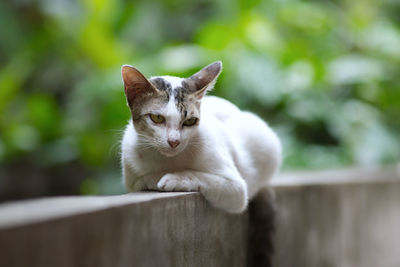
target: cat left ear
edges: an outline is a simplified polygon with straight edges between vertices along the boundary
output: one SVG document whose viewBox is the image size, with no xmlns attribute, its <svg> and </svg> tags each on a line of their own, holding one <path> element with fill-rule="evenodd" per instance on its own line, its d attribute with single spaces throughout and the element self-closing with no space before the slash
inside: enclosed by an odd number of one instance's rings
<svg viewBox="0 0 400 267">
<path fill-rule="evenodd" d="M 214 86 L 217 79 L 222 70 L 222 64 L 221 60 L 216 62 L 212 63 L 202 69 L 193 75 L 186 79 L 186 81 L 190 84 L 195 87 L 195 91 L 193 94 L 198 97 L 200 98 L 204 96 L 205 95 L 207 91 L 211 90 Z"/>
<path fill-rule="evenodd" d="M 123 65 L 121 70 L 124 83 L 124 88 L 128 104 L 132 109 L 133 102 L 138 99 L 142 96 L 154 93 L 158 90 L 153 87 L 153 86 L 141 72 L 137 69 L 129 65 Z"/>
</svg>

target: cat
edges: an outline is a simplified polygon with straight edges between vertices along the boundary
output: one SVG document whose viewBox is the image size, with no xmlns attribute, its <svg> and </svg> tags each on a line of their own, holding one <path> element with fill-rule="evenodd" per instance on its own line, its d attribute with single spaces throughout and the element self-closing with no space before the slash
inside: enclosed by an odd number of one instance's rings
<svg viewBox="0 0 400 267">
<path fill-rule="evenodd" d="M 132 192 L 144 190 L 175 191 L 199 191 L 215 207 L 231 213 L 242 213 L 246 208 L 249 200 L 268 184 L 268 180 L 276 173 L 281 163 L 281 145 L 279 139 L 272 129 L 260 118 L 249 112 L 242 111 L 233 104 L 221 98 L 206 95 L 214 86 L 218 77 L 222 70 L 222 63 L 218 61 L 210 64 L 188 78 L 182 78 L 171 76 L 158 76 L 147 79 L 138 69 L 128 65 L 123 65 L 121 70 L 126 98 L 132 117 L 125 130 L 122 141 L 122 153 L 121 157 L 123 177 L 127 191 Z"/>
</svg>

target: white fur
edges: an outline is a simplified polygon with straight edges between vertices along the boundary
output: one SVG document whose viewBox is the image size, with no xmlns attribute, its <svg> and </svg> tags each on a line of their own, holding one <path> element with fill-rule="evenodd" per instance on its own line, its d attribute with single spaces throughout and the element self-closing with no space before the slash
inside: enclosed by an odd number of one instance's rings
<svg viewBox="0 0 400 267">
<path fill-rule="evenodd" d="M 255 196 L 262 187 L 266 186 L 268 181 L 277 170 L 281 162 L 281 146 L 278 138 L 268 125 L 255 115 L 248 112 L 243 112 L 226 100 L 216 97 L 205 96 L 202 100 L 200 125 L 179 130 L 177 116 L 178 112 L 174 103 L 170 101 L 163 111 L 167 114 L 167 127 L 159 127 L 160 135 L 165 135 L 165 139 L 172 135 L 182 141 L 177 153 L 171 153 L 155 148 L 141 146 L 141 137 L 137 133 L 131 121 L 126 128 L 122 142 L 122 161 L 124 181 L 128 191 L 137 191 L 145 189 L 151 189 L 165 191 L 200 191 L 213 206 L 234 213 L 242 212 L 246 207 L 249 199 Z M 174 85 L 180 84 L 179 78 L 173 77 L 164 77 Z"/>
</svg>

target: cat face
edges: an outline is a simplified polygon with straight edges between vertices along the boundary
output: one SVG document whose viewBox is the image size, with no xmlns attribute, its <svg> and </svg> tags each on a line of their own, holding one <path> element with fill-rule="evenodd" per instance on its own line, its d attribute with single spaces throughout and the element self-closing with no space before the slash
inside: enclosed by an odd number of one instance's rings
<svg viewBox="0 0 400 267">
<path fill-rule="evenodd" d="M 139 118 L 133 121 L 136 132 L 146 139 L 148 145 L 150 142 L 159 152 L 167 156 L 173 156 L 184 150 L 197 130 L 200 120 L 200 100 L 192 96 L 188 92 L 188 88 L 184 86 L 183 79 L 172 77 L 157 77 L 149 79 L 150 83 L 161 93 L 151 96 L 141 108 Z"/>
<path fill-rule="evenodd" d="M 125 65 L 122 69 L 122 74 L 124 81 L 126 97 L 132 114 L 133 123 L 139 139 L 144 146 L 156 148 L 161 154 L 170 157 L 175 156 L 184 150 L 196 134 L 200 120 L 200 110 L 201 100 L 205 93 L 212 88 L 222 68 L 220 61 L 209 65 L 190 77 L 185 79 L 176 77 L 166 76 L 154 77 L 147 80 L 137 69 Z"/>
</svg>

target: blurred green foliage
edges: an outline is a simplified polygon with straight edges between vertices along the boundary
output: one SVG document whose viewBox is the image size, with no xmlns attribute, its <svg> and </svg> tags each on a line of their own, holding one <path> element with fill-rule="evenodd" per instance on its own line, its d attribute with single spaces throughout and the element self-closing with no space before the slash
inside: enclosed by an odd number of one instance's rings
<svg viewBox="0 0 400 267">
<path fill-rule="evenodd" d="M 119 182 L 119 140 L 129 116 L 123 93 L 120 72 L 121 64 L 131 64 L 142 70 L 147 76 L 165 74 L 186 76 L 213 61 L 220 59 L 224 64 L 224 71 L 213 94 L 227 98 L 242 108 L 257 112 L 278 131 L 284 145 L 284 169 L 313 168 L 330 168 L 355 164 L 359 165 L 382 164 L 398 161 L 400 154 L 400 2 L 393 0 L 333 0 L 319 1 L 279 0 L 270 1 L 256 0 L 198 0 L 146 0 L 139 1 L 83 0 L 79 1 L 57 0 L 14 0 L 0 3 L 0 162 L 2 166 L 27 159 L 40 168 L 62 168 L 66 163 L 74 162 L 88 171 L 80 188 L 81 193 L 112 192 Z"/>
</svg>

